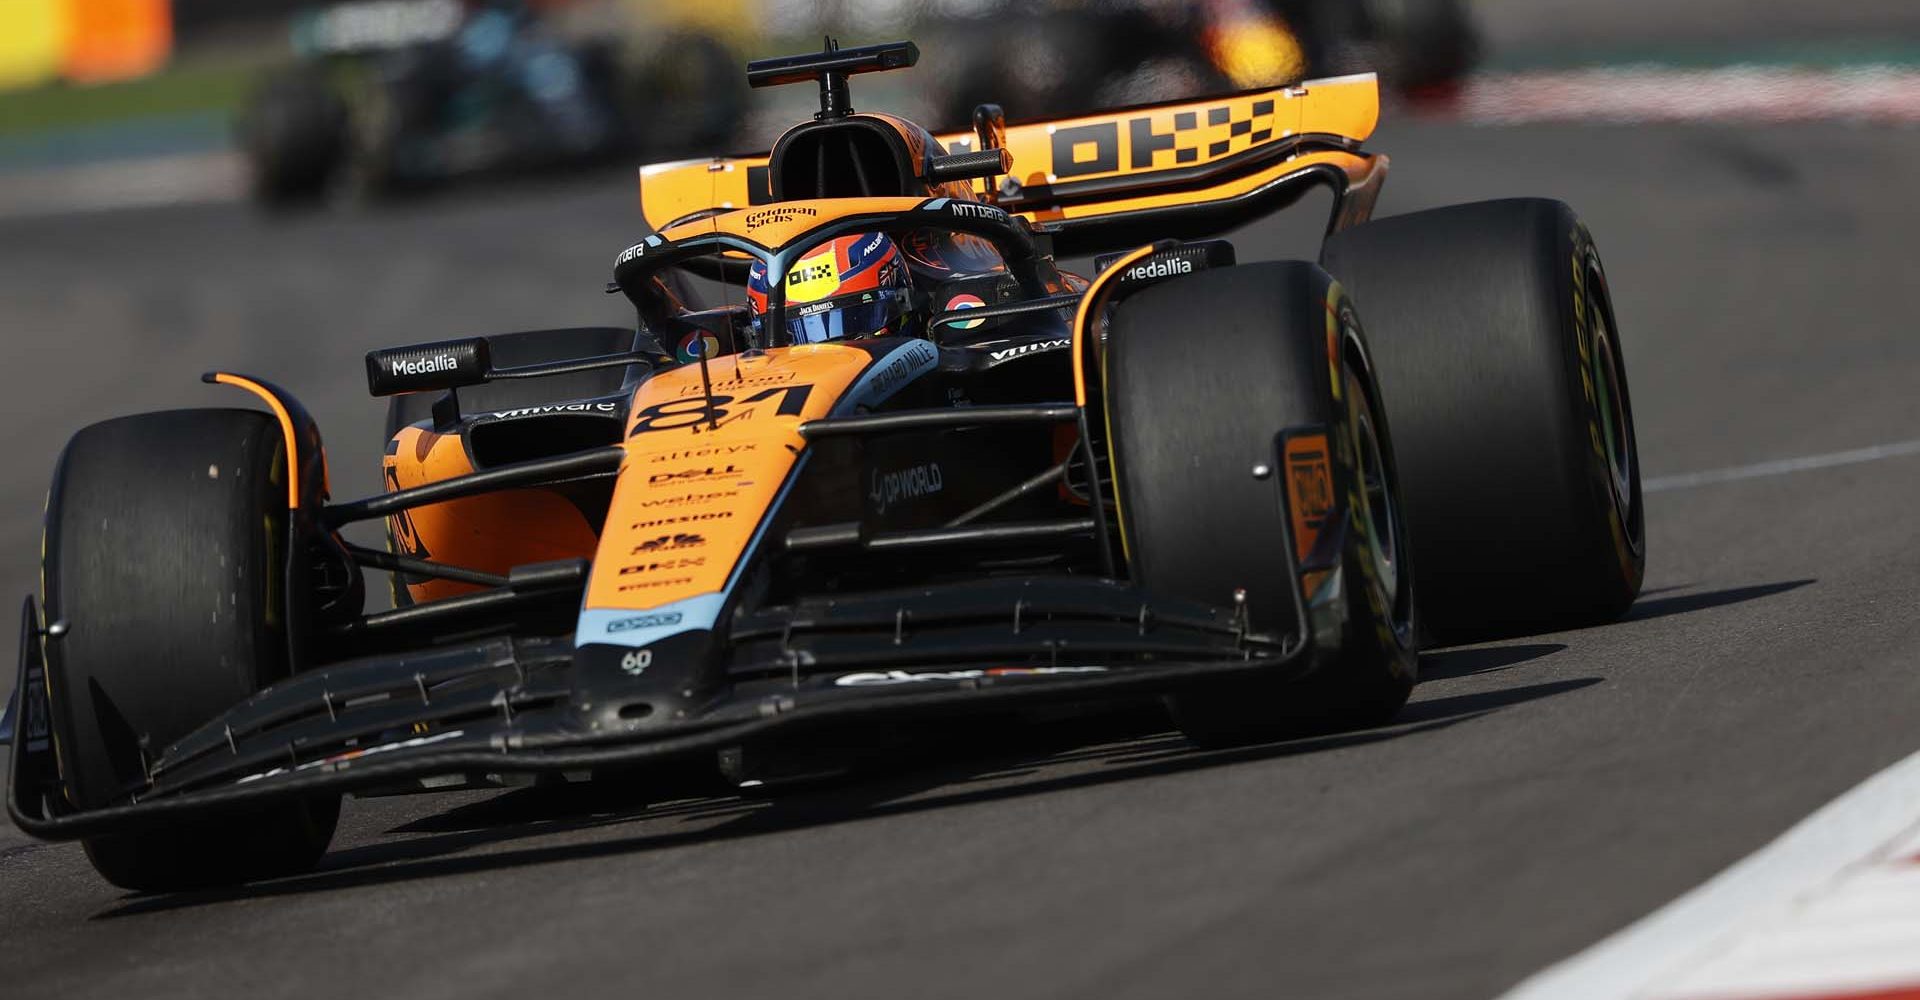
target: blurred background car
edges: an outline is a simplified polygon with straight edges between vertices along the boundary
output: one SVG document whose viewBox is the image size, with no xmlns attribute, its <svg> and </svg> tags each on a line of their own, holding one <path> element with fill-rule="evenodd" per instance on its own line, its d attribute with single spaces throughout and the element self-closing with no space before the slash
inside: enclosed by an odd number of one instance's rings
<svg viewBox="0 0 1920 1000">
<path fill-rule="evenodd" d="M 1466 0 L 698 0 L 8 0 L 0 5 L 0 172 L 11 174 L 4 196 L 28 210 L 56 201 L 119 204 L 249 197 L 264 206 L 315 205 L 339 193 L 363 201 L 439 188 L 475 176 L 615 165 L 766 147 L 799 108 L 790 95 L 749 95 L 740 72 L 748 57 L 815 47 L 824 33 L 854 44 L 912 36 L 928 56 L 912 80 L 889 81 L 868 99 L 939 128 L 968 127 L 976 104 L 998 102 L 1013 121 L 1294 82 L 1305 78 L 1377 70 L 1398 95 L 1450 95 L 1476 65 L 1481 40 Z"/>
<path fill-rule="evenodd" d="M 622 156 L 662 156 L 716 148 L 734 136 L 744 115 L 747 91 L 737 67 L 741 58 L 726 42 L 695 26 L 656 21 L 631 32 L 606 31 L 572 38 L 527 0 L 362 0 L 300 13 L 291 20 L 296 63 L 268 72 L 239 117 L 238 134 L 248 159 L 255 198 L 268 205 L 315 200 L 341 179 L 358 195 L 387 196 L 468 174 L 550 167 Z"/>
<path fill-rule="evenodd" d="M 986 0 L 946 0 L 928 4 L 914 34 L 936 41 L 929 46 L 932 99 L 943 123 L 968 122 L 972 106 L 992 100 L 1002 104 L 1009 116 L 1022 119 L 1079 113 L 1105 107 L 1297 82 L 1302 79 L 1372 71 L 1402 94 L 1420 94 L 1456 84 L 1475 66 L 1478 39 L 1464 0 L 1203 0 L 1197 4 L 1159 0 Z"/>
</svg>

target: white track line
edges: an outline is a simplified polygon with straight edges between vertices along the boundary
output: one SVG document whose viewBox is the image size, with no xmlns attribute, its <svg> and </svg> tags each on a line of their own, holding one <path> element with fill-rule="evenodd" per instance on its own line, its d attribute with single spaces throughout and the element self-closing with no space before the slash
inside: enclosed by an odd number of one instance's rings
<svg viewBox="0 0 1920 1000">
<path fill-rule="evenodd" d="M 1702 69 L 1637 66 L 1483 74 L 1468 81 L 1450 109 L 1460 118 L 1471 123 L 1504 125 L 1548 121 L 1578 121 L 1624 123 L 1700 121 L 1762 123 L 1849 121 L 1904 125 L 1920 124 L 1920 69 L 1893 65 L 1867 65 L 1833 69 L 1754 65 L 1735 65 Z"/>
<path fill-rule="evenodd" d="M 1781 475 L 1838 466 L 1920 455 L 1920 440 L 1906 441 L 1852 450 L 1764 462 L 1751 465 L 1650 478 L 1642 482 L 1642 493 L 1660 492 L 1735 481 Z"/>
<path fill-rule="evenodd" d="M 174 155 L 0 174 L 0 218 L 23 218 L 71 213 L 178 205 L 234 202 L 246 197 L 245 163 L 239 153 L 225 152 Z"/>
<path fill-rule="evenodd" d="M 1877 774 L 1824 807 L 1759 851 L 1649 916 L 1512 988 L 1500 1000 L 1674 1000 L 1695 997 L 1839 996 L 1851 991 L 1920 985 L 1920 892 L 1915 892 L 1912 854 L 1920 824 L 1920 756 L 1920 752 Z"/>
</svg>

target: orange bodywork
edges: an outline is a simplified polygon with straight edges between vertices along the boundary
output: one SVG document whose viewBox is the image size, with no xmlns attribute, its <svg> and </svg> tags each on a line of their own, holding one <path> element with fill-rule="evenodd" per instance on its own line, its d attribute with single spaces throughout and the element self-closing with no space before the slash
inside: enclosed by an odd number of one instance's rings
<svg viewBox="0 0 1920 1000">
<path fill-rule="evenodd" d="M 712 410 L 707 402 L 698 365 L 687 365 L 655 375 L 636 390 L 628 427 L 627 452 L 585 599 L 587 609 L 649 609 L 695 596 L 721 592 L 806 447 L 797 427 L 805 421 L 825 416 L 873 360 L 867 352 L 837 343 L 774 349 L 752 357 L 724 356 L 711 360 Z"/>
<path fill-rule="evenodd" d="M 421 507 L 390 519 L 391 545 L 396 553 L 503 575 L 515 565 L 577 557 L 595 559 L 584 602 L 585 609 L 648 609 L 723 590 L 806 448 L 799 425 L 827 415 L 864 373 L 886 367 L 866 351 L 836 343 L 775 348 L 752 356 L 720 356 L 709 361 L 710 403 L 697 364 L 659 372 L 636 389 L 626 430 L 626 458 L 616 480 L 605 526 L 592 525 L 567 498 L 549 489 L 510 490 Z M 414 425 L 398 432 L 384 463 L 388 491 L 409 488 L 474 472 L 461 437 Z M 431 580 L 408 585 L 413 601 L 426 602 L 474 590 L 473 585 Z M 929 344 L 921 360 L 930 364 L 935 355 Z"/>
<path fill-rule="evenodd" d="M 820 225 L 846 216 L 867 213 L 905 213 L 921 205 L 926 199 L 917 197 L 897 198 L 863 198 L 817 199 L 734 211 L 678 225 L 661 231 L 662 239 L 673 240 L 718 233 L 736 236 L 770 248 L 779 247 L 796 237 Z"/>
<path fill-rule="evenodd" d="M 1358 179 L 1369 173 L 1366 158 L 1335 150 L 1298 155 L 1244 175 L 1223 169 L 1249 151 L 1290 141 L 1301 135 L 1329 136 L 1356 144 L 1371 136 L 1379 120 L 1378 82 L 1368 74 L 1205 100 L 1147 108 L 1124 109 L 1061 120 L 1008 126 L 1005 144 L 1013 159 L 1011 176 L 1030 194 L 1000 199 L 1002 206 L 1037 222 L 1228 199 L 1315 163 L 1332 163 Z M 741 209 L 764 202 L 765 155 L 677 161 L 640 168 L 640 202 L 645 220 L 658 230 L 692 213 L 712 208 Z M 1139 185 L 1115 192 L 1120 198 L 1055 200 L 1044 192 L 1058 185 L 1133 180 Z M 976 140 L 970 131 L 936 136 L 950 153 L 971 150 Z M 1221 167 L 1219 183 L 1192 185 L 1193 174 L 1205 174 L 1208 167 Z M 1148 192 L 1178 182 L 1178 191 Z M 986 183 L 976 181 L 976 190 L 986 198 Z"/>
<path fill-rule="evenodd" d="M 395 552 L 444 564 L 504 575 L 516 565 L 595 555 L 598 531 L 572 503 L 556 492 L 544 489 L 523 489 L 493 493 L 416 508 L 388 519 L 390 536 Z M 388 491 L 424 485 L 474 472 L 460 437 L 416 426 L 401 429 L 383 464 Z M 413 601 L 427 602 L 479 589 L 471 585 L 443 580 L 427 580 L 407 585 Z"/>
</svg>

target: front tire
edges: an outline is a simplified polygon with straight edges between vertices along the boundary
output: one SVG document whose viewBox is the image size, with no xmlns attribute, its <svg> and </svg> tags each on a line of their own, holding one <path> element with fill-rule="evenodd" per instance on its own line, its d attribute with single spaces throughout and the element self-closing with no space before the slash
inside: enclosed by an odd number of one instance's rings
<svg viewBox="0 0 1920 1000">
<path fill-rule="evenodd" d="M 1453 641 L 1499 638 L 1614 621 L 1635 601 L 1645 572 L 1645 534 L 1638 459 L 1623 357 L 1604 271 L 1587 229 L 1564 203 L 1541 199 L 1517 199 L 1450 207 L 1380 220 L 1333 235 L 1322 254 L 1327 268 L 1348 287 L 1367 319 L 1387 410 L 1399 437 L 1424 620 L 1437 639 Z"/>
<path fill-rule="evenodd" d="M 1108 345 L 1107 403 L 1120 510 L 1133 574 L 1146 590 L 1223 604 L 1244 589 L 1253 632 L 1309 627 L 1316 634 L 1319 661 L 1309 677 L 1289 683 L 1267 678 L 1178 692 L 1167 699 L 1175 721 L 1189 738 L 1204 746 L 1230 746 L 1384 723 L 1406 702 L 1416 673 L 1416 625 L 1405 521 L 1400 515 L 1392 439 L 1380 407 L 1357 314 L 1325 272 L 1313 264 L 1287 261 L 1208 271 L 1143 290 L 1120 304 Z M 1325 434 L 1332 507 L 1320 534 L 1342 537 L 1335 571 L 1309 575 L 1309 622 L 1291 621 L 1292 559 L 1287 551 L 1286 469 L 1277 457 L 1276 436 L 1295 428 Z"/>
<path fill-rule="evenodd" d="M 83 811 L 123 803 L 146 784 L 146 769 L 169 745 L 289 672 L 283 602 L 287 530 L 286 451 L 279 425 L 265 414 L 241 410 L 182 410 L 96 423 L 75 435 L 60 459 L 48 503 L 43 574 L 46 621 L 66 623 L 65 634 L 44 644 L 51 715 L 65 797 Z M 305 871 L 323 854 L 338 814 L 337 795 L 252 808 L 189 824 L 86 840 L 87 853 L 98 871 L 117 886 L 160 892 Z"/>
</svg>

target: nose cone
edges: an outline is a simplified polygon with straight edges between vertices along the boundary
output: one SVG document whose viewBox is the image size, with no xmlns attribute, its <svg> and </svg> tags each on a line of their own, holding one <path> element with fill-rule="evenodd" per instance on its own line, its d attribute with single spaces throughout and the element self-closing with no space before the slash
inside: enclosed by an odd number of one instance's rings
<svg viewBox="0 0 1920 1000">
<path fill-rule="evenodd" d="M 592 641 L 575 649 L 571 707 L 582 729 L 596 734 L 643 733 L 691 721 L 698 706 L 708 703 L 721 687 L 715 633 L 705 628 L 680 633 L 644 646 L 627 646 Z"/>
</svg>

